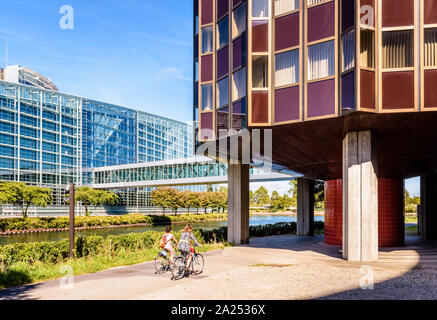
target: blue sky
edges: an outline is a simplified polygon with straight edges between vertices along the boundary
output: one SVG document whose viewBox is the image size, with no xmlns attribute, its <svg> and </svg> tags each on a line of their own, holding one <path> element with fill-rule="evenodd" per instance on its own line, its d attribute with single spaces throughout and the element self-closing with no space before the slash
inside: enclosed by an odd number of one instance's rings
<svg viewBox="0 0 437 320">
<path fill-rule="evenodd" d="M 28 67 L 51 79 L 58 87 L 60 91 L 125 106 L 184 121 L 192 121 L 192 55 L 193 49 L 192 0 L 186 0 L 61 0 L 2 0 L 0 12 L 0 67 L 5 65 L 5 44 L 8 40 L 9 65 L 18 64 Z M 63 30 L 58 26 L 62 16 L 59 12 L 62 5 L 71 5 L 74 10 L 74 30 Z M 419 179 L 406 180 L 406 187 L 414 196 L 419 194 Z M 288 190 L 288 183 L 276 183 L 265 184 L 271 193 L 274 189 L 283 194 Z M 253 184 L 251 188 L 256 189 L 260 184 Z"/>
<path fill-rule="evenodd" d="M 192 0 L 94 0 L 90 1 L 78 0 L 2 0 L 0 15 L 0 67 L 5 65 L 5 43 L 8 39 L 9 55 L 9 65 L 18 64 L 31 68 L 52 80 L 58 87 L 60 91 L 135 108 L 184 121 L 192 121 L 192 29 Z M 74 30 L 62 30 L 58 24 L 62 16 L 59 12 L 62 5 L 71 5 L 74 10 Z"/>
</svg>

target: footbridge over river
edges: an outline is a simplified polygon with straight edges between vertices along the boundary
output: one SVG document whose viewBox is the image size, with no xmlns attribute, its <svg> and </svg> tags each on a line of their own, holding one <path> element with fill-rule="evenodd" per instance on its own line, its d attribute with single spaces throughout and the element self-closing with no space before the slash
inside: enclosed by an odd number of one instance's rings
<svg viewBox="0 0 437 320">
<path fill-rule="evenodd" d="M 228 167 L 226 163 L 220 163 L 206 157 L 194 157 L 190 158 L 162 161 L 131 164 L 106 167 L 96 168 L 92 171 L 93 182 L 92 184 L 93 188 L 100 189 L 139 188 L 150 187 L 179 186 L 214 184 L 222 184 L 228 182 Z M 250 182 L 275 181 L 287 181 L 297 176 L 295 173 L 287 171 L 271 170 L 264 170 L 260 168 L 250 167 Z"/>
</svg>

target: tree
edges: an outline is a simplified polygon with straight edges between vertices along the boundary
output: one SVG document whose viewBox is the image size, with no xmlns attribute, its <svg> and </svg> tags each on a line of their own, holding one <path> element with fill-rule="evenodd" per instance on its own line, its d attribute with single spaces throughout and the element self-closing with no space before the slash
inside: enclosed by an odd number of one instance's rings
<svg viewBox="0 0 437 320">
<path fill-rule="evenodd" d="M 321 181 L 317 180 L 316 182 L 315 180 L 314 191 L 314 199 L 315 207 L 319 209 L 324 209 L 324 181 Z"/>
<path fill-rule="evenodd" d="M 288 209 L 288 208 L 292 207 L 292 199 L 287 195 L 289 194 L 284 194 L 284 196 L 282 198 L 282 206 L 284 209 Z"/>
<path fill-rule="evenodd" d="M 262 186 L 256 190 L 254 194 L 254 200 L 257 206 L 262 206 L 269 203 L 270 199 L 267 189 L 263 186 Z"/>
<path fill-rule="evenodd" d="M 290 206 L 296 208 L 297 206 L 297 179 L 294 179 L 289 182 L 290 188 L 288 191 L 289 194 L 291 194 L 290 202 Z"/>
<path fill-rule="evenodd" d="M 253 207 L 255 204 L 254 197 L 254 193 L 251 189 L 249 192 L 249 203 L 250 207 Z"/>
<path fill-rule="evenodd" d="M 271 208 L 276 209 L 283 209 L 283 197 L 281 197 L 277 191 L 273 191 L 270 200 L 270 204 Z"/>
<path fill-rule="evenodd" d="M 209 193 L 211 192 L 203 192 L 199 194 L 200 207 L 201 206 L 203 208 L 205 213 L 207 213 L 207 209 L 210 205 L 210 197 Z"/>
<path fill-rule="evenodd" d="M 80 202 L 84 205 L 85 209 L 85 213 L 88 217 L 91 213 L 89 210 L 89 206 L 113 205 L 114 205 L 118 202 L 119 198 L 115 193 L 109 191 L 101 190 L 94 189 L 86 186 L 76 187 L 75 194 L 75 201 Z"/>
<path fill-rule="evenodd" d="M 173 210 L 175 215 L 177 215 L 177 210 L 182 207 L 183 207 L 183 203 L 181 195 L 181 192 L 175 189 L 171 188 L 164 188 L 165 194 L 167 201 L 167 207 L 168 207 Z"/>
<path fill-rule="evenodd" d="M 152 191 L 150 195 L 150 200 L 153 205 L 157 207 L 161 207 L 163 209 L 162 212 L 164 216 L 165 214 L 165 208 L 168 207 L 167 198 L 166 193 L 167 195 L 167 193 L 165 188 L 157 188 Z"/>
<path fill-rule="evenodd" d="M 188 209 L 188 213 L 190 212 L 190 208 L 197 208 L 197 210 L 200 206 L 200 202 L 198 198 L 198 194 L 196 192 L 188 191 L 185 191 L 181 192 L 181 198 L 182 206 Z"/>
<path fill-rule="evenodd" d="M 20 207 L 24 218 L 27 218 L 27 214 L 29 206 L 34 205 L 32 206 L 46 207 L 52 203 L 53 199 L 52 194 L 52 190 L 48 188 L 43 188 L 36 186 L 29 186 L 22 182 L 0 182 L 0 203 L 6 204 L 15 205 Z"/>
</svg>

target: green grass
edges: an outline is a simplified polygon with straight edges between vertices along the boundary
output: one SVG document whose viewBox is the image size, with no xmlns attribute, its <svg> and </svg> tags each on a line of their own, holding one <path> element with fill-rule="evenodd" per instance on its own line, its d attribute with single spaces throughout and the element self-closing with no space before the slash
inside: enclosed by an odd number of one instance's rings
<svg viewBox="0 0 437 320">
<path fill-rule="evenodd" d="M 118 253 L 113 257 L 103 254 L 89 256 L 80 258 L 70 259 L 54 264 L 50 263 L 36 262 L 32 264 L 23 262 L 18 262 L 13 264 L 6 270 L 0 273 L 0 289 L 50 280 L 58 279 L 63 276 L 60 271 L 62 266 L 70 266 L 73 270 L 75 276 L 85 274 L 93 273 L 109 269 L 115 267 L 132 265 L 149 261 L 152 261 L 157 254 L 157 249 L 152 248 L 133 251 L 125 250 Z M 198 248 L 198 252 L 205 252 L 215 250 L 222 249 L 230 245 L 226 243 L 212 243 L 202 245 L 202 247 Z"/>
<path fill-rule="evenodd" d="M 417 215 L 405 215 L 405 223 L 417 223 Z"/>
</svg>

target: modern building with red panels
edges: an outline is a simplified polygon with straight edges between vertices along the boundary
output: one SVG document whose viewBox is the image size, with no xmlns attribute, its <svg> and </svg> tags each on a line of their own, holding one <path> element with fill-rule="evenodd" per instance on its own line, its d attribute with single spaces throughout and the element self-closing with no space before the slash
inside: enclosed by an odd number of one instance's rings
<svg viewBox="0 0 437 320">
<path fill-rule="evenodd" d="M 404 179 L 422 175 L 421 231 L 424 238 L 437 238 L 437 219 L 430 216 L 437 205 L 437 196 L 431 195 L 436 183 L 437 155 L 437 0 L 194 0 L 194 117 L 197 122 L 196 139 L 198 143 L 220 141 L 224 129 L 232 133 L 258 129 L 272 130 L 272 162 L 276 166 L 300 173 L 303 179 L 325 180 L 325 240 L 327 244 L 342 245 L 344 259 L 362 261 L 377 260 L 378 247 L 404 246 Z M 248 167 L 241 159 L 239 164 L 229 162 L 229 182 L 237 191 L 230 195 L 230 237 L 236 243 L 249 241 L 245 238 L 248 215 L 246 208 L 248 183 L 243 178 Z M 305 205 L 306 193 L 311 194 L 313 184 L 309 183 L 305 192 L 299 192 L 298 210 L 302 223 L 312 223 L 312 209 Z M 312 228 L 298 227 L 302 234 Z"/>
</svg>

